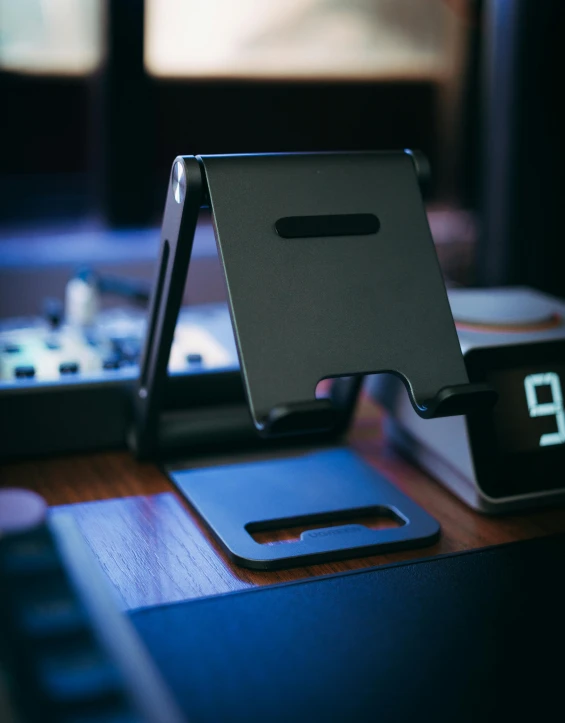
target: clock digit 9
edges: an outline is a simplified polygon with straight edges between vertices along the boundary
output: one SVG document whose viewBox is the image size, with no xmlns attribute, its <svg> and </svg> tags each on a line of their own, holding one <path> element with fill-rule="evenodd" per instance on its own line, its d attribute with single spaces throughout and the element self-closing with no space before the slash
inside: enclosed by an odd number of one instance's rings
<svg viewBox="0 0 565 723">
<path fill-rule="evenodd" d="M 531 374 L 525 377 L 524 384 L 529 411 L 531 417 L 536 417 L 554 415 L 558 432 L 542 434 L 539 441 L 540 447 L 565 443 L 565 414 L 563 408 L 563 398 L 560 377 L 554 372 L 543 373 Z M 539 403 L 537 395 L 537 387 L 547 387 L 551 390 L 551 402 Z"/>
</svg>

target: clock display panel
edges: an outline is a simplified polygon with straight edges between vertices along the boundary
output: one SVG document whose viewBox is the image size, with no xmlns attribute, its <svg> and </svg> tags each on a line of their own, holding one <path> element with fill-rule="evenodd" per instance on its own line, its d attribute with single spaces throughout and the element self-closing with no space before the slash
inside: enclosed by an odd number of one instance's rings
<svg viewBox="0 0 565 723">
<path fill-rule="evenodd" d="M 467 425 L 477 481 L 482 490 L 491 497 L 500 498 L 565 488 L 565 341 L 554 341 L 543 343 L 473 349 L 465 358 L 471 381 L 487 382 L 498 392 L 499 398 L 494 409 L 467 417 Z"/>
<path fill-rule="evenodd" d="M 565 443 L 565 414 L 563 400 L 563 389 L 565 385 L 565 365 L 554 365 L 543 367 L 529 367 L 493 372 L 487 375 L 487 381 L 498 391 L 499 399 L 493 411 L 493 416 L 498 445 L 503 452 L 515 454 L 524 451 L 533 451 L 545 447 L 557 446 Z"/>
</svg>

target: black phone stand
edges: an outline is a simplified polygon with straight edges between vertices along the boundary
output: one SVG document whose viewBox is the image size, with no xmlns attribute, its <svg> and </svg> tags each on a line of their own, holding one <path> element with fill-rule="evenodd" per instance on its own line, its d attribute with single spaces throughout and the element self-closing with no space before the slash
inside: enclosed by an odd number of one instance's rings
<svg viewBox="0 0 565 723">
<path fill-rule="evenodd" d="M 469 383 L 419 188 L 417 155 L 409 152 L 178 157 L 173 163 L 162 228 L 160 258 L 136 400 L 135 448 L 140 457 L 158 454 L 163 435 L 160 425 L 160 407 L 167 376 L 167 364 L 189 264 L 198 214 L 203 205 L 211 208 L 220 261 L 223 269 L 242 376 L 252 420 L 258 435 L 268 439 L 329 433 L 347 426 L 363 375 L 388 371 L 401 377 L 416 413 L 425 418 L 464 414 L 495 402 L 496 394 L 485 385 Z M 270 503 L 269 476 L 266 472 L 240 492 L 238 526 L 249 532 L 254 523 L 276 523 L 276 512 Z M 294 514 L 283 516 L 286 522 L 333 514 L 322 486 L 313 508 L 311 484 L 299 475 L 288 475 L 286 492 Z M 212 505 L 197 504 L 218 538 L 225 542 L 222 525 L 233 525 L 222 482 L 205 485 Z M 242 565 L 270 567 L 317 561 L 316 555 L 292 550 L 275 562 L 261 549 L 238 551 L 225 545 L 230 555 Z M 374 500 L 356 493 L 355 476 L 350 468 L 344 470 L 345 508 L 350 511 L 379 506 L 378 483 Z M 376 541 L 355 546 L 334 534 L 332 550 L 323 549 L 323 558 L 342 556 L 345 548 L 351 556 L 375 551 Z M 316 398 L 316 384 L 327 378 L 340 378 L 331 398 Z M 183 474 L 183 491 L 192 502 L 190 483 Z M 211 519 L 205 510 L 219 507 L 223 512 Z M 221 476 L 225 479 L 234 468 L 225 467 Z M 248 499 L 254 520 L 244 511 Z M 238 492 L 230 497 L 232 508 Z"/>
</svg>

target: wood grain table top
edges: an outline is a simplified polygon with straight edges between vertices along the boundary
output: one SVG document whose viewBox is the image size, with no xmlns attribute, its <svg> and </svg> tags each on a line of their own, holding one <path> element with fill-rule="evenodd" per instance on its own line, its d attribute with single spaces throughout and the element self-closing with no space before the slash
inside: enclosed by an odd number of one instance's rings
<svg viewBox="0 0 565 723">
<path fill-rule="evenodd" d="M 177 492 L 163 471 L 155 464 L 137 462 L 128 451 L 115 451 L 14 462 L 0 466 L 0 485 L 32 489 L 41 494 L 54 509 L 53 514 L 69 513 L 74 517 L 98 560 L 121 596 L 122 606 L 127 609 L 228 592 L 245 588 L 446 553 L 546 535 L 565 531 L 565 506 L 548 508 L 497 517 L 489 517 L 472 511 L 425 473 L 400 457 L 388 444 L 381 430 L 382 411 L 363 395 L 347 443 L 371 465 L 438 520 L 442 529 L 441 540 L 429 547 L 273 572 L 249 571 L 230 562 L 209 533 L 204 523 Z"/>
</svg>

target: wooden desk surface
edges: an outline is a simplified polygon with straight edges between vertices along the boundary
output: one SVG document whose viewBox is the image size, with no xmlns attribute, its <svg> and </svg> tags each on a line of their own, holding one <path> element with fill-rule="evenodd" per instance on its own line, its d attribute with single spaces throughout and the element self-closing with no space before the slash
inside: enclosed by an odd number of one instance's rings
<svg viewBox="0 0 565 723">
<path fill-rule="evenodd" d="M 473 548 L 565 531 L 565 506 L 492 518 L 472 511 L 422 471 L 412 466 L 388 447 L 380 429 L 381 411 L 364 396 L 360 402 L 355 424 L 349 436 L 349 445 L 441 523 L 442 538 L 431 547 L 275 572 L 257 572 L 238 567 L 230 562 L 212 539 L 202 522 L 156 465 L 139 463 L 126 451 L 67 456 L 0 465 L 0 485 L 22 487 L 37 491 L 53 506 L 73 506 L 60 508 L 74 516 L 94 553 L 121 595 L 123 608 L 132 608 L 226 592 L 244 588 Z"/>
</svg>

